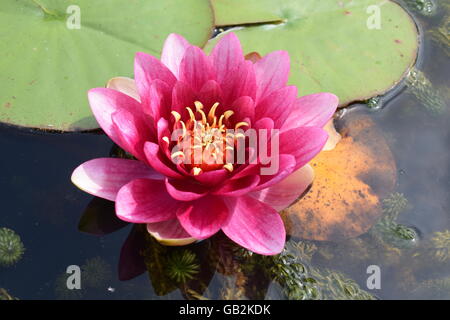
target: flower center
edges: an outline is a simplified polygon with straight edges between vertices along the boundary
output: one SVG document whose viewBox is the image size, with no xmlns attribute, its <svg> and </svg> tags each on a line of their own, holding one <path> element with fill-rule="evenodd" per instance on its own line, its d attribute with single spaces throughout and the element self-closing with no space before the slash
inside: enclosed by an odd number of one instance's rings
<svg viewBox="0 0 450 320">
<path fill-rule="evenodd" d="M 236 139 L 243 136 L 243 134 L 235 131 L 244 126 L 248 126 L 248 122 L 239 122 L 234 125 L 234 129 L 230 130 L 230 123 L 229 118 L 235 113 L 231 110 L 224 111 L 220 116 L 215 116 L 219 103 L 214 103 L 206 116 L 202 102 L 195 101 L 195 111 L 190 107 L 185 107 L 190 117 L 187 121 L 181 120 L 181 115 L 175 111 L 170 112 L 175 120 L 173 130 L 178 132 L 176 145 L 172 151 L 172 160 L 177 163 L 183 163 L 188 170 L 194 175 L 198 175 L 203 172 L 215 170 L 223 168 L 231 172 L 233 171 L 234 148 L 236 143 Z"/>
</svg>

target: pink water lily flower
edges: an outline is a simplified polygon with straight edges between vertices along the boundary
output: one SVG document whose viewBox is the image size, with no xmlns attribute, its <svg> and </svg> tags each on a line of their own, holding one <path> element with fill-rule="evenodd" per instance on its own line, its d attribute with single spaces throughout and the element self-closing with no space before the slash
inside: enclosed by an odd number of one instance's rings
<svg viewBox="0 0 450 320">
<path fill-rule="evenodd" d="M 234 242 L 256 253 L 267 255 L 277 254 L 284 248 L 286 233 L 279 211 L 293 203 L 312 182 L 313 174 L 308 162 L 323 149 L 328 136 L 323 127 L 333 115 L 338 105 L 338 97 L 329 93 L 319 93 L 298 98 L 297 87 L 287 85 L 290 66 L 289 57 L 286 51 L 275 51 L 256 61 L 246 60 L 238 38 L 232 33 L 227 33 L 217 44 L 209 55 L 176 34 L 170 34 L 165 43 L 160 60 L 145 53 L 137 53 L 135 59 L 135 79 L 115 78 L 110 81 L 107 88 L 97 88 L 90 90 L 88 95 L 91 108 L 101 128 L 119 146 L 134 156 L 136 160 L 109 158 L 94 159 L 81 165 L 73 172 L 72 181 L 81 189 L 96 196 L 114 201 L 117 216 L 124 221 L 147 225 L 147 230 L 161 242 L 170 245 L 181 245 L 210 237 L 221 230 Z M 260 170 L 267 165 L 259 161 L 255 162 L 212 164 L 208 162 L 192 164 L 174 161 L 172 149 L 180 143 L 170 140 L 174 130 L 181 128 L 184 136 L 191 135 L 198 124 L 201 130 L 200 140 L 204 140 L 213 128 L 223 130 L 241 127 L 256 129 L 279 130 L 279 168 L 274 174 L 262 175 Z M 186 157 L 186 152 L 176 155 Z M 218 154 L 208 153 L 216 158 Z"/>
</svg>

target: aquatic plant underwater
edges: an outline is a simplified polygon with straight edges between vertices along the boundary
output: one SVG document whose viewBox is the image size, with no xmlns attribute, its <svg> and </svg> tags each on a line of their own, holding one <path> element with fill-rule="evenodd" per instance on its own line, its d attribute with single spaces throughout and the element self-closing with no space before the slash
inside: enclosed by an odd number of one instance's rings
<svg viewBox="0 0 450 320">
<path fill-rule="evenodd" d="M 19 235 L 12 230 L 7 228 L 0 228 L 0 266 L 10 266 L 18 262 L 22 257 L 24 253 L 25 249 L 23 244 Z"/>
<path fill-rule="evenodd" d="M 74 103 L 60 104 L 57 96 L 40 115 L 32 117 L 16 110 L 29 107 L 23 101 L 46 101 L 40 94 L 31 100 L 27 92 L 48 87 L 48 78 L 26 84 L 35 89 L 16 92 L 17 85 L 0 89 L 4 107 L 0 112 L 0 121 L 21 126 L 66 131 L 92 130 L 100 127 L 114 144 L 108 156 L 111 141 L 103 140 L 107 150 L 79 152 L 85 147 L 80 143 L 72 168 L 87 160 L 73 172 L 72 181 L 84 191 L 94 195 L 79 221 L 79 230 L 100 237 L 79 236 L 99 245 L 86 248 L 79 243 L 82 290 L 68 290 L 64 263 L 75 263 L 68 257 L 44 285 L 56 299 L 150 298 L 221 299 L 364 300 L 401 297 L 449 299 L 450 235 L 446 201 L 424 205 L 426 199 L 407 185 L 431 186 L 433 180 L 442 187 L 437 193 L 445 200 L 445 169 L 435 163 L 447 163 L 445 154 L 435 156 L 443 161 L 434 161 L 413 148 L 432 138 L 427 129 L 440 128 L 449 116 L 449 84 L 421 64 L 419 45 L 433 48 L 440 62 L 449 56 L 449 5 L 444 1 L 422 0 L 399 0 L 403 8 L 389 1 L 381 9 L 382 28 L 370 30 L 367 23 L 369 1 L 358 0 L 351 4 L 324 0 L 320 5 L 284 0 L 275 5 L 269 0 L 210 0 L 215 12 L 209 13 L 209 1 L 185 2 L 170 0 L 169 4 L 186 5 L 186 21 L 178 9 L 164 8 L 171 16 L 159 26 L 152 25 L 162 14 L 156 1 L 137 1 L 138 6 L 151 8 L 153 19 L 144 28 L 141 14 L 128 7 L 137 21 L 132 35 L 122 35 L 123 28 L 108 28 L 109 42 L 94 30 L 84 41 L 95 42 L 104 54 L 65 67 L 50 81 L 72 83 L 74 79 L 86 79 L 78 88 L 66 86 L 54 94 Z M 240 134 L 249 129 L 280 129 L 279 146 L 281 156 L 278 173 L 267 175 L 260 173 L 270 165 L 260 159 L 250 164 L 254 150 L 246 149 L 243 163 L 233 163 L 220 145 L 238 149 Z M 11 229 L 0 228 L 0 269 L 7 277 L 25 266 L 37 247 L 30 248 L 25 237 L 27 259 L 20 261 L 25 251 L 21 238 Z M 52 204 L 45 217 L 64 231 L 74 226 L 53 217 L 89 198 L 81 192 L 59 192 L 67 205 Z M 10 281 L 0 278 L 0 300 L 14 300 L 25 292 Z M 382 289 L 368 287 L 368 265 L 380 266 L 382 274 Z M 36 42 L 29 51 L 37 55 L 53 46 Z M 19 176 L 13 179 L 18 191 L 33 185 Z M 127 230 L 108 235 L 125 227 L 131 229 L 119 253 L 117 243 Z M 190 9 L 203 18 L 197 27 L 191 26 Z M 415 23 L 404 9 L 408 9 L 422 29 L 424 40 L 418 36 Z M 406 134 L 412 125 L 424 134 Z M 35 16 L 37 8 L 31 5 L 24 8 Z M 118 277 L 111 266 L 119 259 Z M 151 40 L 140 40 L 141 34 L 152 34 Z M 0 223 L 22 231 L 5 219 Z M 105 88 L 89 89 L 100 86 L 114 75 Z M 132 75 L 132 56 L 136 52 L 133 80 Z M 423 181 L 423 172 L 430 174 L 430 181 Z M 418 165 L 407 170 L 416 157 Z M 64 4 L 55 6 L 56 11 L 64 10 Z M 415 181 L 412 177 L 414 170 L 419 173 Z M 421 224 L 426 213 L 429 221 Z M 18 6 L 11 0 L 6 6 Z M 225 130 L 234 129 L 232 137 Z M 201 150 L 199 160 L 194 150 Z M 304 16 L 309 23 L 305 30 Z M 62 36 L 61 47 L 67 44 Z"/>
</svg>

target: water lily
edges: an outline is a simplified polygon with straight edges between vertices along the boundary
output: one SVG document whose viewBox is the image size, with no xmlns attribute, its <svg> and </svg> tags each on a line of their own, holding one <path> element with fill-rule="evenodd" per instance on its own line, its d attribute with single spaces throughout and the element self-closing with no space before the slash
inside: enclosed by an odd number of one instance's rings
<svg viewBox="0 0 450 320">
<path fill-rule="evenodd" d="M 322 150 L 329 136 L 323 128 L 333 115 L 338 104 L 337 96 L 329 93 L 318 93 L 298 98 L 297 87 L 287 85 L 290 66 L 288 53 L 284 51 L 275 51 L 259 59 L 245 59 L 239 40 L 233 33 L 228 33 L 218 43 L 209 55 L 176 34 L 170 34 L 165 43 L 160 60 L 145 53 L 137 53 L 135 60 L 135 79 L 113 78 L 106 88 L 90 89 L 88 96 L 93 113 L 105 133 L 119 146 L 134 156 L 136 160 L 111 158 L 94 159 L 82 164 L 73 172 L 72 181 L 81 189 L 96 196 L 114 201 L 117 216 L 122 220 L 138 224 L 146 224 L 148 232 L 167 245 L 182 245 L 210 237 L 221 230 L 234 242 L 256 253 L 270 255 L 279 253 L 284 247 L 286 233 L 279 211 L 293 204 L 312 182 L 313 170 L 307 163 Z M 257 155 L 256 161 L 250 162 L 251 149 L 246 149 L 244 164 L 227 161 L 223 152 L 207 149 L 211 146 L 210 135 L 219 133 L 219 138 L 227 139 L 226 130 L 239 128 L 279 132 L 278 169 L 271 174 L 261 174 L 266 165 Z M 194 147 L 185 148 L 181 141 L 171 139 L 176 130 L 181 130 L 183 137 L 191 136 L 200 141 L 201 161 L 179 161 L 191 157 Z M 218 159 L 222 161 L 211 162 L 209 158 Z M 268 134 L 268 141 L 275 135 Z"/>
</svg>

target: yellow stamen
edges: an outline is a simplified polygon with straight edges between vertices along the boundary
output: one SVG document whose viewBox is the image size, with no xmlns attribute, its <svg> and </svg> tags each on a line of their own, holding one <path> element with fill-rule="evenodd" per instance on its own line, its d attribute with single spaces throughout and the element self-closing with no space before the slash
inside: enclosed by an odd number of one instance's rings
<svg viewBox="0 0 450 320">
<path fill-rule="evenodd" d="M 223 115 L 225 114 L 222 114 L 219 119 L 218 126 L 221 127 L 222 125 L 223 120 L 225 116 Z"/>
<path fill-rule="evenodd" d="M 201 102 L 197 101 L 194 102 L 196 109 L 197 110 L 195 111 L 200 112 L 198 111 L 203 109 L 203 104 Z"/>
<path fill-rule="evenodd" d="M 193 121 L 197 120 L 195 118 L 195 116 L 191 108 L 190 107 L 186 107 L 186 109 L 187 109 L 190 116 L 190 119 Z"/>
<path fill-rule="evenodd" d="M 231 110 L 228 110 L 224 112 L 225 119 L 227 120 L 235 113 Z"/>
<path fill-rule="evenodd" d="M 246 122 L 238 122 L 235 126 L 235 130 L 236 130 L 243 126 L 248 126 L 250 125 Z"/>
<path fill-rule="evenodd" d="M 185 155 L 184 154 L 182 151 L 176 151 L 178 152 L 174 152 L 171 156 L 172 159 L 174 159 L 178 157 L 183 157 L 183 159 Z"/>
<path fill-rule="evenodd" d="M 181 115 L 176 111 L 171 111 L 171 113 L 174 117 L 175 118 L 175 122 L 177 122 L 181 119 Z"/>
<path fill-rule="evenodd" d="M 213 120 L 215 117 L 215 113 L 217 108 L 219 104 L 217 101 L 211 108 L 208 114 L 208 120 L 209 122 L 213 121 Z"/>
<path fill-rule="evenodd" d="M 187 131 L 186 126 L 184 122 L 185 121 L 180 121 L 180 122 L 182 126 L 182 132 L 183 130 L 182 134 L 182 138 L 184 138 L 186 135 Z"/>
<path fill-rule="evenodd" d="M 176 111 L 172 111 L 171 113 L 175 120 L 174 129 L 178 129 L 182 128 L 182 135 L 178 142 L 183 151 L 174 152 L 171 156 L 175 161 L 186 158 L 190 159 L 194 156 L 193 162 L 196 166 L 190 164 L 187 168 L 194 175 L 198 175 L 206 171 L 215 170 L 222 167 L 231 173 L 234 169 L 232 162 L 236 139 L 245 137 L 242 131 L 236 134 L 235 130 L 245 126 L 249 126 L 248 122 L 237 122 L 233 133 L 227 132 L 227 128 L 230 124 L 227 120 L 235 113 L 231 110 L 228 110 L 219 115 L 216 115 L 219 102 L 213 104 L 206 116 L 204 105 L 199 101 L 195 101 L 193 106 L 186 108 L 190 118 L 182 120 L 181 114 Z M 170 143 L 169 137 L 162 137 L 166 143 Z M 193 140 L 185 141 L 185 137 L 193 138 Z"/>
<path fill-rule="evenodd" d="M 195 135 L 194 138 L 194 143 L 195 145 L 202 144 L 203 140 L 202 137 L 201 137 L 197 135 Z"/>
<path fill-rule="evenodd" d="M 228 164 L 223 165 L 223 169 L 224 168 L 230 172 L 233 172 L 233 168 L 234 169 L 232 164 L 230 163 L 226 163 Z"/>
<path fill-rule="evenodd" d="M 201 114 L 202 120 L 202 122 L 205 124 L 207 124 L 206 116 L 203 110 L 196 110 Z"/>
</svg>

